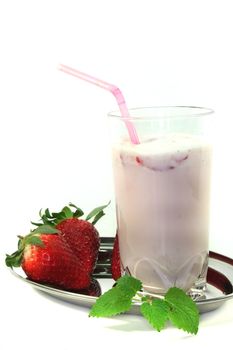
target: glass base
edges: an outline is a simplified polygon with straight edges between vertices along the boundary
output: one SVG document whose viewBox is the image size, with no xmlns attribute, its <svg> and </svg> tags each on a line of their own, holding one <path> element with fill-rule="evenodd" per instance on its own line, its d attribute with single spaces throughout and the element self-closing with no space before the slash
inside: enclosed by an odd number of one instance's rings
<svg viewBox="0 0 233 350">
<path fill-rule="evenodd" d="M 142 293 L 146 295 L 150 295 L 151 297 L 155 296 L 159 296 L 163 297 L 168 289 L 172 287 L 177 287 L 183 289 L 193 300 L 197 301 L 198 300 L 202 300 L 206 299 L 206 295 L 205 297 L 207 287 L 206 280 L 207 273 L 208 267 L 208 252 L 203 252 L 204 259 L 202 262 L 201 268 L 198 275 L 196 276 L 196 280 L 193 285 L 193 280 L 190 284 L 190 275 L 185 280 L 185 274 L 180 274 L 179 279 L 184 283 L 180 285 L 178 280 L 171 275 L 165 276 L 164 280 L 164 284 L 157 284 L 153 280 L 154 284 L 150 283 L 146 284 L 144 279 L 134 275 L 130 270 L 128 266 L 124 267 L 121 261 L 121 267 L 122 275 L 127 275 L 135 277 L 140 279 L 143 283 Z M 196 259 L 193 264 L 195 266 Z M 153 272 L 157 271 L 155 268 Z M 155 276 L 160 277 L 159 274 Z M 169 281 L 169 283 L 165 282 Z M 183 285 L 185 286 L 184 289 Z M 171 280 L 174 279 L 174 281 Z M 170 281 L 169 279 L 170 276 Z"/>
<path fill-rule="evenodd" d="M 206 285 L 201 288 L 191 288 L 186 294 L 191 297 L 192 300 L 195 301 L 205 300 L 207 299 L 206 294 L 207 289 Z M 149 292 L 147 289 L 143 288 L 142 289 L 140 292 L 140 294 L 144 296 L 148 296 L 152 298 L 159 298 L 163 299 L 166 293 L 157 293 Z"/>
<path fill-rule="evenodd" d="M 202 273 L 199 277 L 197 281 L 195 283 L 186 293 L 188 295 L 195 301 L 205 300 L 206 298 L 207 287 L 206 278 L 207 267 L 206 264 L 203 267 Z M 141 293 L 146 296 L 147 295 L 152 297 L 159 297 L 163 298 L 166 293 L 167 292 L 159 290 L 155 287 L 150 286 L 150 287 L 144 285 L 142 288 Z M 132 275 L 127 267 L 126 266 L 126 270 L 122 270 L 122 276 L 127 275 L 132 276 Z"/>
<path fill-rule="evenodd" d="M 208 263 L 209 257 L 207 253 L 202 269 L 202 270 L 198 278 L 193 287 L 189 290 L 187 294 L 195 301 L 204 300 L 206 299 L 206 295 L 207 285 L 206 280 L 208 268 Z"/>
<path fill-rule="evenodd" d="M 203 288 L 191 288 L 189 292 L 187 294 L 191 297 L 193 301 L 198 301 L 207 299 L 206 298 L 206 288 L 207 290 L 206 283 L 204 287 L 203 285 Z"/>
</svg>

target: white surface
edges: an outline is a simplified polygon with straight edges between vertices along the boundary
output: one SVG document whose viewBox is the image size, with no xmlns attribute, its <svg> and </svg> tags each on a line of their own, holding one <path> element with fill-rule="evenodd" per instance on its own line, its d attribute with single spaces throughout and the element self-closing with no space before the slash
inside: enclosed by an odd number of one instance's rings
<svg viewBox="0 0 233 350">
<path fill-rule="evenodd" d="M 88 319 L 87 310 L 53 301 L 16 280 L 4 267 L 4 253 L 13 251 L 16 247 L 15 235 L 26 233 L 30 227 L 29 222 L 36 219 L 38 209 L 49 206 L 55 210 L 71 200 L 87 210 L 113 198 L 107 122 L 105 116 L 108 111 L 116 108 L 114 99 L 107 93 L 56 70 L 58 62 L 68 64 L 119 85 L 122 89 L 130 107 L 152 105 L 199 105 L 213 108 L 216 112 L 216 145 L 213 185 L 210 248 L 233 257 L 232 231 L 232 200 L 233 188 L 232 151 L 233 141 L 231 124 L 232 109 L 233 54 L 231 48 L 233 27 L 231 1 L 190 0 L 130 1 L 95 0 L 77 1 L 19 1 L 14 0 L 0 2 L 0 107 L 1 125 L 0 129 L 1 173 L 0 191 L 1 215 L 0 249 L 1 255 L 1 327 L 0 348 L 39 349 L 43 347 L 60 349 L 79 348 L 82 340 L 86 346 L 95 344 L 96 348 L 106 347 L 109 342 L 112 348 L 133 345 L 137 349 L 153 344 L 153 347 L 171 345 L 178 348 L 189 348 L 230 341 L 233 322 L 233 302 L 228 302 L 222 309 L 201 317 L 200 332 L 195 338 L 170 327 L 160 334 L 153 331 L 141 318 L 130 316 L 113 319 Z M 99 227 L 101 235 L 114 235 L 115 229 L 113 205 Z"/>
</svg>

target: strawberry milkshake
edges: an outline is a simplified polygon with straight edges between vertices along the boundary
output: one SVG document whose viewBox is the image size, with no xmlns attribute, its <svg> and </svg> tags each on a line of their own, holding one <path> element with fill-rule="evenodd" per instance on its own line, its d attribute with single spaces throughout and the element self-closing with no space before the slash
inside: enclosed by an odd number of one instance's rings
<svg viewBox="0 0 233 350">
<path fill-rule="evenodd" d="M 159 293 L 165 293 L 170 287 L 176 286 L 189 292 L 193 288 L 202 288 L 205 284 L 208 262 L 209 207 L 210 197 L 210 183 L 212 150 L 211 143 L 199 132 L 190 132 L 190 123 L 188 128 L 183 128 L 182 132 L 175 132 L 164 130 L 157 132 L 156 127 L 149 136 L 140 136 L 140 144 L 133 144 L 124 137 L 113 145 L 113 166 L 115 182 L 115 191 L 118 231 L 120 252 L 122 269 L 127 273 L 141 280 L 145 289 L 150 292 Z M 191 126 L 196 131 L 194 123 L 201 123 L 197 116 Z M 182 115 L 181 125 L 185 125 Z"/>
</svg>

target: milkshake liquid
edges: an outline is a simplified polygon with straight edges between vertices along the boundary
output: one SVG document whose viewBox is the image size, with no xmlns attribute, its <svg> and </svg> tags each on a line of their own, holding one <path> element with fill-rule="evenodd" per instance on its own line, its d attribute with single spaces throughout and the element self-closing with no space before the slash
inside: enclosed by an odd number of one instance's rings
<svg viewBox="0 0 233 350">
<path fill-rule="evenodd" d="M 211 162 L 211 147 L 206 140 L 196 136 L 181 134 L 172 134 L 146 140 L 136 146 L 125 140 L 113 147 L 113 166 L 115 181 L 115 190 L 121 263 L 125 272 L 141 280 L 146 290 L 157 293 L 165 293 L 168 288 L 176 286 L 187 291 L 196 284 L 205 280 L 207 269 L 208 247 L 209 215 L 210 182 Z"/>
</svg>

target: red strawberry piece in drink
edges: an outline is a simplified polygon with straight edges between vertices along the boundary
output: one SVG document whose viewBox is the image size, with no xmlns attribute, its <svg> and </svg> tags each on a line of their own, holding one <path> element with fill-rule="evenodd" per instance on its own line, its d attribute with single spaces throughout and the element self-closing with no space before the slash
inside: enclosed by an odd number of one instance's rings
<svg viewBox="0 0 233 350">
<path fill-rule="evenodd" d="M 143 165 L 143 160 L 138 156 L 137 155 L 135 159 L 137 163 L 137 164 L 142 165 Z"/>
</svg>

